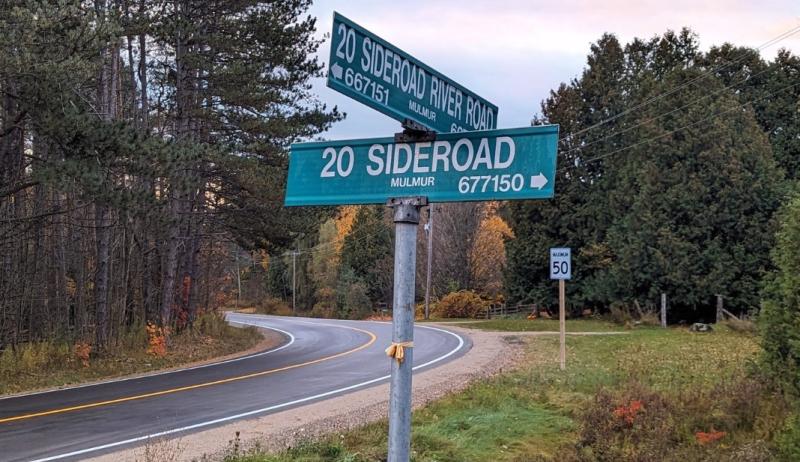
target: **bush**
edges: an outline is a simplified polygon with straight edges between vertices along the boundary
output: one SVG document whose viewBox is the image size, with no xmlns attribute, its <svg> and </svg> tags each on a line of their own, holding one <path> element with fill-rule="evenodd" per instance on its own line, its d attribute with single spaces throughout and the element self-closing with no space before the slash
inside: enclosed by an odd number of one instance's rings
<svg viewBox="0 0 800 462">
<path fill-rule="evenodd" d="M 317 302 L 313 307 L 309 315 L 315 318 L 325 318 L 329 319 L 335 317 L 335 310 L 331 303 L 327 302 Z"/>
<path fill-rule="evenodd" d="M 616 391 L 601 390 L 590 405 L 579 416 L 580 428 L 579 441 L 566 459 L 576 461 L 616 460 L 637 461 L 668 460 L 720 460 L 763 461 L 773 460 L 772 448 L 763 441 L 770 441 L 770 434 L 780 428 L 787 417 L 786 402 L 763 380 L 751 377 L 725 382 L 714 388 L 694 388 L 670 393 L 653 390 L 636 382 L 630 382 Z"/>
<path fill-rule="evenodd" d="M 800 194 L 787 204 L 780 214 L 780 229 L 777 235 L 777 243 L 772 256 L 777 270 L 768 280 L 765 290 L 765 300 L 759 318 L 762 330 L 762 343 L 764 350 L 764 361 L 768 370 L 794 394 L 800 397 Z"/>
<path fill-rule="evenodd" d="M 282 299 L 269 297 L 271 298 L 266 298 L 258 305 L 257 310 L 259 313 L 283 316 L 293 315 L 291 307 L 284 301 Z"/>
<path fill-rule="evenodd" d="M 628 325 L 633 322 L 633 317 L 628 306 L 623 303 L 617 302 L 613 302 L 610 306 L 608 315 L 611 322 L 620 325 Z"/>
<path fill-rule="evenodd" d="M 489 306 L 489 302 L 484 300 L 477 294 L 474 291 L 466 290 L 456 292 L 452 292 L 443 297 L 440 301 L 436 303 L 433 311 L 437 317 L 446 318 L 476 318 L 484 314 L 486 310 Z"/>
<path fill-rule="evenodd" d="M 337 285 L 337 317 L 344 319 L 362 319 L 370 314 L 372 303 L 368 295 L 368 290 L 364 280 L 356 275 L 351 268 L 344 268 L 341 273 Z"/>
</svg>

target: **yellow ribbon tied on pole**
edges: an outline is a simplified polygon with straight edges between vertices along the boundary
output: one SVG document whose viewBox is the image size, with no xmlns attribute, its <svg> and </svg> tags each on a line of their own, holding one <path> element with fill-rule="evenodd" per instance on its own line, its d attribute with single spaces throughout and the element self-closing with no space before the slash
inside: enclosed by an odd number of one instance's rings
<svg viewBox="0 0 800 462">
<path fill-rule="evenodd" d="M 410 348 L 414 346 L 413 341 L 408 341 L 406 342 L 393 342 L 385 351 L 387 356 L 396 359 L 398 363 L 402 363 L 404 359 L 405 355 L 404 348 Z"/>
</svg>

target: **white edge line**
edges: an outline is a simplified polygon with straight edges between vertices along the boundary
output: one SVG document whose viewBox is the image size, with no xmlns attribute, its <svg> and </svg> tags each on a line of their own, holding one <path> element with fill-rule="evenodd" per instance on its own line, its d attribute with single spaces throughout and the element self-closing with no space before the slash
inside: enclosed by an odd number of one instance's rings
<svg viewBox="0 0 800 462">
<path fill-rule="evenodd" d="M 76 456 L 151 439 L 214 425 L 255 415 L 314 400 L 369 385 L 388 379 L 391 375 L 385 375 L 367 381 L 299 399 L 263 408 L 195 424 L 116 442 L 84 449 L 67 453 L 34 460 L 30 462 L 46 462 Z M 460 335 L 443 329 L 427 326 L 415 326 L 438 331 L 454 336 L 458 339 L 458 346 L 444 355 L 412 368 L 413 371 L 444 360 L 459 351 L 464 345 L 464 340 Z"/>
<path fill-rule="evenodd" d="M 295 342 L 295 337 L 290 332 L 260 324 L 251 324 L 235 321 L 230 321 L 230 323 L 255 326 L 279 332 L 289 337 L 289 342 L 276 348 L 236 358 L 195 366 L 159 372 L 145 373 L 139 375 L 84 384 L 20 394 L 9 395 L 0 397 L 0 401 L 9 399 L 13 399 L 64 391 L 91 387 L 103 385 L 171 374 L 199 369 L 221 365 L 244 360 L 254 358 L 273 353 L 288 347 Z"/>
</svg>

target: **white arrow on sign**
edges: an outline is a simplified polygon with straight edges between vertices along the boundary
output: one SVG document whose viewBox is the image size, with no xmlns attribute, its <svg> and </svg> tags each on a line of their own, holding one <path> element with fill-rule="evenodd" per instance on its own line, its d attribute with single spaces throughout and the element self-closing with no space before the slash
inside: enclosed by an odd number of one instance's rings
<svg viewBox="0 0 800 462">
<path fill-rule="evenodd" d="M 331 72 L 336 79 L 341 79 L 342 75 L 343 69 L 338 63 L 334 63 L 334 64 L 330 69 Z"/>
<path fill-rule="evenodd" d="M 540 172 L 540 173 L 534 176 L 531 176 L 531 188 L 533 188 L 542 189 L 548 182 L 547 178 Z"/>
</svg>

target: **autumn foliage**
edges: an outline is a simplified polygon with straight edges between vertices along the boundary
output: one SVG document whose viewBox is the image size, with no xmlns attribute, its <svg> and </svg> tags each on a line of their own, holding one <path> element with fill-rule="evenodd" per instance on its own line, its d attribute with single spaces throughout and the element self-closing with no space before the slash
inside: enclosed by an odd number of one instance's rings
<svg viewBox="0 0 800 462">
<path fill-rule="evenodd" d="M 169 329 L 158 326 L 152 323 L 148 323 L 146 327 L 148 338 L 148 344 L 147 353 L 156 357 L 162 357 L 166 355 L 167 351 L 167 336 L 169 332 Z"/>
<path fill-rule="evenodd" d="M 623 405 L 616 408 L 612 412 L 615 417 L 624 421 L 629 425 L 633 425 L 633 424 L 638 413 L 644 409 L 643 403 L 639 400 L 632 400 L 629 405 Z"/>
<path fill-rule="evenodd" d="M 74 351 L 75 355 L 81 363 L 84 368 L 88 368 L 90 364 L 89 363 L 90 355 L 92 350 L 92 346 L 88 343 L 84 341 L 80 341 L 74 345 Z"/>
<path fill-rule="evenodd" d="M 723 438 L 727 433 L 723 431 L 716 431 L 712 430 L 709 432 L 704 432 L 700 431 L 695 434 L 696 439 L 698 443 L 703 444 L 707 444 L 715 442 Z"/>
</svg>

